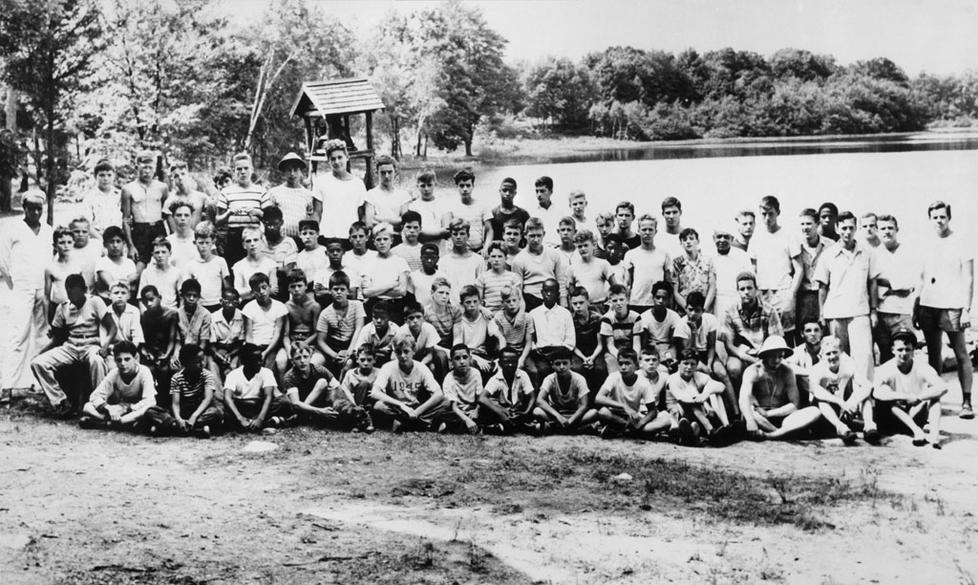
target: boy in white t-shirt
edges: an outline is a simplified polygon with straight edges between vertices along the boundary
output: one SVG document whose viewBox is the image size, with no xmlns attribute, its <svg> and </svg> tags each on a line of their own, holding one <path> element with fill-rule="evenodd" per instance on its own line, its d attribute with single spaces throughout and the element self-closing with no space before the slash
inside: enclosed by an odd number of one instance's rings
<svg viewBox="0 0 978 585">
<path fill-rule="evenodd" d="M 261 230 L 256 227 L 247 227 L 242 230 L 241 238 L 246 252 L 246 257 L 232 265 L 232 271 L 234 275 L 234 287 L 241 296 L 242 302 L 246 303 L 255 297 L 250 285 L 250 278 L 257 273 L 266 275 L 270 284 L 270 295 L 274 297 L 277 293 L 278 280 L 277 275 L 277 266 L 274 260 L 262 253 L 263 245 L 263 238 Z"/>
<path fill-rule="evenodd" d="M 179 285 L 181 278 L 181 271 L 171 264 L 171 243 L 163 237 L 156 237 L 152 244 L 152 254 L 153 262 L 142 271 L 139 280 L 139 291 L 149 285 L 155 286 L 161 297 L 161 302 L 164 307 L 176 310 L 179 293 Z"/>
<path fill-rule="evenodd" d="M 273 368 L 276 354 L 281 345 L 286 319 L 288 312 L 284 304 L 271 298 L 271 288 L 268 275 L 264 273 L 256 273 L 251 276 L 249 283 L 254 299 L 243 306 L 242 313 L 244 319 L 245 343 L 258 347 L 262 364 L 269 368 Z"/>
<path fill-rule="evenodd" d="M 669 416 L 658 416 L 655 392 L 649 380 L 637 372 L 638 356 L 632 348 L 624 348 L 617 355 L 618 371 L 609 375 L 599 390 L 595 398 L 595 405 L 598 409 L 598 418 L 605 423 L 601 437 L 610 438 L 626 434 L 645 438 L 649 438 L 671 426 Z"/>
<path fill-rule="evenodd" d="M 842 353 L 839 339 L 833 336 L 826 336 L 821 340 L 820 359 L 809 371 L 809 387 L 814 403 L 820 410 L 824 419 L 832 425 L 844 444 L 851 445 L 855 443 L 857 436 L 852 427 L 853 418 L 859 417 L 863 418 L 864 438 L 869 444 L 878 444 L 880 439 L 874 419 L 873 402 L 870 398 L 872 393 L 872 384 L 859 372 L 854 359 Z"/>
<path fill-rule="evenodd" d="M 229 372 L 224 382 L 224 398 L 228 421 L 235 427 L 248 432 L 261 432 L 267 427 L 280 426 L 284 420 L 293 414 L 293 408 L 290 402 L 281 395 L 273 373 L 261 365 L 263 360 L 261 348 L 251 344 L 246 344 L 241 351 L 241 366 Z"/>
</svg>

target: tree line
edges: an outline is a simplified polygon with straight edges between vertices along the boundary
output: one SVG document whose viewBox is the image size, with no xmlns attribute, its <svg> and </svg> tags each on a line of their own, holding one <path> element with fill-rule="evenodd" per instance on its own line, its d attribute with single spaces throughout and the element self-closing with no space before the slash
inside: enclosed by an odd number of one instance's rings
<svg viewBox="0 0 978 585">
<path fill-rule="evenodd" d="M 359 39 L 345 23 L 346 15 L 313 9 L 306 0 L 272 2 L 260 18 L 238 24 L 216 10 L 216 0 L 40 0 L 6 2 L 0 18 L 0 81 L 17 91 L 19 103 L 5 109 L 6 132 L 0 134 L 0 173 L 10 177 L 13 153 L 25 144 L 50 195 L 69 169 L 93 155 L 126 158 L 137 148 L 156 148 L 200 168 L 224 162 L 230 153 L 247 149 L 263 167 L 286 151 L 303 149 L 301 125 L 287 116 L 303 81 L 363 75 L 369 77 L 387 107 L 376 121 L 392 154 L 426 155 L 428 147 L 471 154 L 479 132 L 512 127 L 515 119 L 537 131 L 643 140 L 895 132 L 919 130 L 930 124 L 967 125 L 978 116 L 978 72 L 942 77 L 924 74 L 912 79 L 897 65 L 884 57 L 840 66 L 832 56 L 785 48 L 770 56 L 730 48 L 702 53 L 690 49 L 679 53 L 614 46 L 576 60 L 551 56 L 533 63 L 505 61 L 506 39 L 490 27 L 479 9 L 454 0 L 408 13 L 391 12 Z"/>
</svg>

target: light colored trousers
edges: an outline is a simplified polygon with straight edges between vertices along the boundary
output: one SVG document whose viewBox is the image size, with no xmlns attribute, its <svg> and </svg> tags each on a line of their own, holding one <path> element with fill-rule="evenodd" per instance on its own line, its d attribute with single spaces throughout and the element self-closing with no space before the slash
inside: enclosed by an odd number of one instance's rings
<svg viewBox="0 0 978 585">
<path fill-rule="evenodd" d="M 66 343 L 51 349 L 36 357 L 31 363 L 31 367 L 38 382 L 52 406 L 57 405 L 64 401 L 67 397 L 57 381 L 56 376 L 59 369 L 82 361 L 87 365 L 91 382 L 91 390 L 97 388 L 106 374 L 106 368 L 105 361 L 99 353 L 100 346 L 96 344 L 83 346 L 77 346 L 70 343 Z"/>
<path fill-rule="evenodd" d="M 0 280 L 0 388 L 28 388 L 34 386 L 34 380 L 30 366 L 31 360 L 48 342 L 47 304 L 43 288 L 34 288 L 15 282 L 12 290 Z"/>
<path fill-rule="evenodd" d="M 828 325 L 829 333 L 839 338 L 843 351 L 852 357 L 855 363 L 857 372 L 864 374 L 869 381 L 873 380 L 874 361 L 872 331 L 868 314 L 854 317 L 837 319 L 825 319 Z"/>
</svg>

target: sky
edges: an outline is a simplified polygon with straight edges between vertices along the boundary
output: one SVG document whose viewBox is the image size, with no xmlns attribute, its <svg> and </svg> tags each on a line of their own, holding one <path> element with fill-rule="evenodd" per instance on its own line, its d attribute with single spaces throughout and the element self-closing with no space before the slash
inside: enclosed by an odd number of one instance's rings
<svg viewBox="0 0 978 585">
<path fill-rule="evenodd" d="M 549 54 L 574 58 L 618 44 L 677 52 L 691 47 L 701 52 L 727 47 L 758 52 L 767 57 L 780 48 L 791 47 L 834 55 L 840 64 L 881 56 L 890 58 L 912 76 L 924 71 L 934 74 L 952 74 L 978 68 L 978 1 L 966 0 L 474 0 L 464 3 L 480 7 L 489 25 L 509 40 L 506 57 L 511 61 L 536 61 Z M 370 28 L 391 10 L 409 12 L 434 6 L 437 2 L 419 0 L 309 0 L 325 12 L 337 14 L 356 34 L 369 34 Z M 225 9 L 233 18 L 250 20 L 259 17 L 267 0 L 223 0 Z"/>
</svg>

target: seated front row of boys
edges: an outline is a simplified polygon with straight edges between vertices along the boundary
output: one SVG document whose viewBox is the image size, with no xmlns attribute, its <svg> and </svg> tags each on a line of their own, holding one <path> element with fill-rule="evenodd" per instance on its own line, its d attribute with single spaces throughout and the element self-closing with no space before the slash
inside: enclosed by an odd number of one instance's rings
<svg viewBox="0 0 978 585">
<path fill-rule="evenodd" d="M 774 439 L 793 436 L 823 420 L 846 444 L 854 444 L 860 427 L 866 443 L 880 443 L 879 425 L 911 432 L 913 444 L 940 447 L 940 399 L 948 389 L 927 362 L 913 359 L 916 337 L 910 330 L 894 334 L 894 358 L 878 368 L 875 385 L 858 377 L 852 359 L 840 351 L 839 339 L 825 336 L 820 345 L 820 361 L 807 371 L 812 405 L 803 406 L 793 368 L 784 360 L 791 352 L 780 336 L 769 337 L 758 351 L 759 361 L 745 369 L 740 398 L 743 421 L 729 418 L 723 400 L 725 385 L 702 371 L 700 355 L 692 348 L 680 351 L 677 371 L 671 374 L 660 364 L 657 348 L 644 348 L 640 355 L 626 347 L 617 352 L 617 371 L 608 376 L 592 399 L 585 378 L 571 369 L 572 351 L 557 347 L 551 358 L 551 370 L 537 392 L 528 374 L 517 366 L 521 353 L 509 346 L 500 351 L 499 366 L 485 385 L 468 346 L 456 343 L 450 350 L 451 368 L 440 385 L 429 367 L 418 360 L 414 335 L 398 335 L 393 343 L 393 360 L 375 367 L 376 346 L 368 342 L 357 347 L 355 363 L 339 382 L 326 368 L 312 361 L 314 349 L 302 339 L 290 344 L 291 369 L 284 375 L 281 389 L 272 371 L 263 366 L 266 348 L 248 343 L 240 349 L 240 366 L 229 371 L 223 384 L 206 365 L 206 353 L 198 344 L 188 343 L 179 348 L 179 369 L 169 382 L 169 409 L 157 404 L 156 383 L 149 367 L 140 364 L 138 347 L 128 340 L 117 343 L 112 350 L 116 366 L 100 382 L 83 408 L 82 426 L 127 428 L 158 434 L 209 436 L 224 426 L 252 432 L 304 421 L 354 431 L 373 432 L 375 421 L 389 423 L 394 430 L 437 430 L 443 432 L 570 432 L 600 429 L 603 437 L 652 438 L 664 433 L 683 444 L 727 444 L 744 432 L 752 439 Z M 929 423 L 929 437 L 922 429 Z"/>
</svg>

